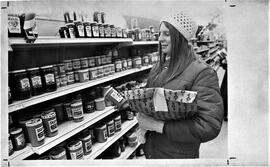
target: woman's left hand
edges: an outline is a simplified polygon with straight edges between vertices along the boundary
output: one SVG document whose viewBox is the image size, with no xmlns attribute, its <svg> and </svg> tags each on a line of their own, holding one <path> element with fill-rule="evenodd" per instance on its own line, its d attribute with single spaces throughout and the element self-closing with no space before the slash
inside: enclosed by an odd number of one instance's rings
<svg viewBox="0 0 270 167">
<path fill-rule="evenodd" d="M 163 133 L 164 122 L 159 120 L 157 120 L 153 118 L 142 113 L 139 113 L 137 117 L 138 122 L 140 127 L 143 129 L 151 131 L 155 131 L 159 133 Z"/>
</svg>

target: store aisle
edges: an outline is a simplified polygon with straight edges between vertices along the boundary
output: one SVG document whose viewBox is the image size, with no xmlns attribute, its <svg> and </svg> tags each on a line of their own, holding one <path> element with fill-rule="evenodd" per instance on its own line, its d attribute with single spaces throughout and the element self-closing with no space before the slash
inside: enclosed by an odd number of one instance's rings
<svg viewBox="0 0 270 167">
<path fill-rule="evenodd" d="M 206 143 L 201 144 L 200 151 L 200 158 L 227 158 L 228 146 L 228 122 L 223 121 L 222 128 L 220 133 L 218 136 L 218 137 L 213 140 Z"/>
</svg>

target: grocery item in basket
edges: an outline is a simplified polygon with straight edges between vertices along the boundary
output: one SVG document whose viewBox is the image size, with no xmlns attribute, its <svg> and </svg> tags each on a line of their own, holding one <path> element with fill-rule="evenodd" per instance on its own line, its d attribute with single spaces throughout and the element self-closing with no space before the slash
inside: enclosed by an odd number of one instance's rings
<svg viewBox="0 0 270 167">
<path fill-rule="evenodd" d="M 123 94 L 125 98 L 129 103 L 131 109 L 135 111 L 142 112 L 155 118 L 161 120 L 170 120 L 185 119 L 193 116 L 197 111 L 197 107 L 196 100 L 197 92 L 193 91 L 179 90 L 174 90 L 159 88 L 144 88 L 142 89 L 137 89 L 125 91 L 124 90 Z M 159 105 L 163 103 L 165 105 Z"/>
</svg>

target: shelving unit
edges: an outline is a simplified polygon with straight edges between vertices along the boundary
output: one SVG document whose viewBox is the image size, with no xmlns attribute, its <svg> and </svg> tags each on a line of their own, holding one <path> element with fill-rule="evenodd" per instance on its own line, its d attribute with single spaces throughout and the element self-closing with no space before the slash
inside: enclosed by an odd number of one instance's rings
<svg viewBox="0 0 270 167">
<path fill-rule="evenodd" d="M 126 147 L 124 152 L 122 152 L 120 156 L 114 159 L 115 160 L 122 160 L 127 159 L 135 150 L 136 152 L 136 150 L 140 145 L 140 143 L 139 143 L 134 147 L 129 147 L 131 146 Z"/>
<path fill-rule="evenodd" d="M 198 50 L 196 53 L 198 54 L 206 51 L 210 51 L 209 50 L 208 48 L 204 48 L 206 49 Z"/>
<path fill-rule="evenodd" d="M 124 48 L 122 47 L 134 46 L 138 46 L 153 45 L 157 45 L 160 43 L 157 41 L 134 41 L 130 43 L 120 43 L 117 47 L 117 49 Z"/>
<path fill-rule="evenodd" d="M 98 156 L 110 146 L 115 142 L 128 131 L 134 126 L 138 123 L 137 119 L 134 118 L 133 120 L 124 122 L 122 125 L 121 130 L 120 132 L 116 132 L 113 136 L 108 138 L 106 142 L 102 143 L 97 143 L 93 144 L 92 149 L 92 151 L 90 155 L 86 156 L 85 155 L 85 159 L 94 159 Z"/>
<path fill-rule="evenodd" d="M 58 88 L 57 91 L 41 94 L 43 95 L 35 96 L 33 97 L 25 100 L 14 102 L 13 103 L 9 105 L 9 113 L 28 107 L 36 104 L 44 102 L 51 99 L 66 95 L 73 92 L 81 90 L 87 88 L 92 87 L 105 82 L 109 81 L 125 76 L 139 72 L 153 68 L 152 67 L 152 65 L 147 65 L 149 66 L 143 66 L 142 68 L 138 68 L 130 69 L 125 71 L 114 73 L 116 74 L 111 75 L 101 78 L 82 83 L 77 83 L 63 87 Z"/>
<path fill-rule="evenodd" d="M 40 155 L 50 149 L 64 141 L 70 137 L 90 126 L 109 115 L 115 112 L 117 110 L 113 108 L 115 107 L 107 107 L 105 110 L 101 111 L 95 111 L 94 113 L 90 113 L 84 114 L 84 120 L 80 122 L 67 121 L 59 125 L 58 126 L 58 133 L 56 136 L 52 137 L 46 137 L 45 139 L 45 143 L 42 145 L 38 147 L 32 147 L 29 145 L 24 149 L 15 153 L 15 154 L 10 157 L 11 160 L 21 160 L 35 153 Z"/>
</svg>

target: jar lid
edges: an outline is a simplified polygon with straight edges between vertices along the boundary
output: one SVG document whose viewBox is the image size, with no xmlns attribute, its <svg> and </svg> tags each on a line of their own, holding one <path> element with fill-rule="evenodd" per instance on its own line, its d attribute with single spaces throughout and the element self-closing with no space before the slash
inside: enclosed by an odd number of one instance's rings
<svg viewBox="0 0 270 167">
<path fill-rule="evenodd" d="M 11 136 L 12 135 L 18 134 L 22 132 L 22 128 L 12 128 L 10 132 Z"/>
<path fill-rule="evenodd" d="M 54 112 L 48 112 L 50 113 L 45 112 L 43 114 L 42 112 L 41 118 L 44 119 L 54 118 L 56 115 L 56 113 Z"/>
<path fill-rule="evenodd" d="M 52 68 L 54 66 L 52 65 L 46 65 L 48 66 L 39 67 L 42 69 Z"/>
<path fill-rule="evenodd" d="M 87 60 L 89 58 L 84 57 L 86 58 L 80 58 L 80 60 Z"/>
<path fill-rule="evenodd" d="M 64 66 L 66 64 L 62 63 L 60 63 L 56 65 L 60 66 Z"/>
<path fill-rule="evenodd" d="M 82 104 L 81 100 L 77 99 L 79 100 L 75 100 L 71 103 L 71 107 L 72 105 L 73 107 L 82 105 Z"/>
<path fill-rule="evenodd" d="M 39 67 L 36 67 L 27 69 L 25 70 L 29 71 L 39 70 Z"/>
<path fill-rule="evenodd" d="M 71 61 L 80 61 L 80 59 L 74 59 Z"/>
<path fill-rule="evenodd" d="M 79 74 L 80 73 L 88 72 L 88 69 L 84 69 L 82 70 L 78 70 Z"/>
<path fill-rule="evenodd" d="M 107 122 L 107 126 L 109 124 L 113 124 L 114 122 L 114 120 L 110 120 Z"/>
<path fill-rule="evenodd" d="M 118 120 L 121 119 L 121 116 L 119 115 L 115 117 L 114 120 Z"/>
<path fill-rule="evenodd" d="M 67 62 L 71 62 L 73 60 L 64 60 L 62 61 L 63 63 Z"/>
<path fill-rule="evenodd" d="M 101 23 L 97 23 L 98 26 L 103 26 L 103 24 Z"/>
<path fill-rule="evenodd" d="M 62 25 L 60 26 L 58 27 L 60 28 L 67 28 L 66 25 Z"/>
<path fill-rule="evenodd" d="M 74 140 L 74 141 L 69 142 L 67 146 L 69 149 L 73 151 L 77 149 L 81 148 L 82 144 L 82 142 L 78 140 Z"/>
<path fill-rule="evenodd" d="M 35 118 L 28 120 L 26 123 L 26 127 L 31 127 L 41 124 L 42 126 L 42 119 L 40 118 Z"/>
<path fill-rule="evenodd" d="M 104 101 L 104 98 L 98 98 L 94 100 L 96 101 L 94 102 L 100 102 Z"/>
<path fill-rule="evenodd" d="M 8 73 L 10 73 L 14 74 L 15 73 L 27 72 L 26 71 L 25 69 L 20 69 L 22 70 L 15 70 Z"/>
</svg>

